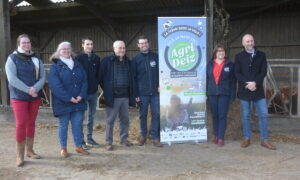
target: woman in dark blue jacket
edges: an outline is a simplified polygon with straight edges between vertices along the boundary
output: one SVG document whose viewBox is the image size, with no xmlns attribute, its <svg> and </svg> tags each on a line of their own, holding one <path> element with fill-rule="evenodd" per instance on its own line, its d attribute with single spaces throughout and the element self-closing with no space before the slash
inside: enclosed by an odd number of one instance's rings
<svg viewBox="0 0 300 180">
<path fill-rule="evenodd" d="M 58 45 L 57 51 L 49 58 L 53 63 L 50 69 L 49 76 L 49 86 L 51 90 L 52 96 L 52 102 L 53 112 L 55 116 L 59 118 L 59 126 L 58 131 L 61 148 L 61 157 L 68 157 L 67 148 L 67 141 L 68 127 L 69 121 L 71 121 L 73 137 L 76 148 L 76 153 L 86 154 L 90 154 L 81 147 L 82 141 L 82 127 L 83 113 L 87 108 L 86 100 L 87 94 L 87 79 L 86 74 L 82 66 L 78 61 L 74 61 L 72 53 L 71 44 L 68 42 L 63 42 Z"/>
<path fill-rule="evenodd" d="M 222 45 L 218 45 L 214 48 L 212 60 L 208 62 L 207 67 L 207 92 L 208 100 L 210 105 L 213 118 L 213 126 L 215 138 L 214 136 L 213 142 L 220 146 L 224 146 L 224 138 L 226 129 L 227 121 L 227 114 L 229 106 L 229 103 L 235 99 L 236 91 L 236 80 L 234 74 L 234 64 L 229 60 L 225 58 L 226 54 L 225 51 L 225 47 Z"/>
</svg>

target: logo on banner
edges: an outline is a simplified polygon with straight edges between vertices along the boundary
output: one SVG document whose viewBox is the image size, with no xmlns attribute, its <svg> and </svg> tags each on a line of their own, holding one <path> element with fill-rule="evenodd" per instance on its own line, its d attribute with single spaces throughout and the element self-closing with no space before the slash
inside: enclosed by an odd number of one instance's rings
<svg viewBox="0 0 300 180">
<path fill-rule="evenodd" d="M 202 55 L 200 46 L 195 46 L 195 39 L 188 34 L 191 33 L 199 37 L 202 37 L 202 32 L 195 28 L 191 26 L 183 25 L 171 27 L 173 23 L 171 21 L 167 21 L 167 23 L 163 24 L 165 30 L 162 34 L 163 37 L 167 39 L 167 46 L 165 47 L 164 54 L 165 60 L 167 65 L 171 70 L 170 74 L 171 78 L 190 77 L 197 77 L 197 73 L 196 69 L 200 63 L 201 59 L 201 55 Z M 176 31 L 176 36 L 169 36 L 175 33 Z M 183 32 L 185 33 L 178 33 Z"/>
</svg>

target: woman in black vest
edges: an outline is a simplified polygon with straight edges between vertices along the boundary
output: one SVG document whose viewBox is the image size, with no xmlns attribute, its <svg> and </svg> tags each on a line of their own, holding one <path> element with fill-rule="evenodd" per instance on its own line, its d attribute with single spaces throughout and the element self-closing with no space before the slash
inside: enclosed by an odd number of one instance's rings
<svg viewBox="0 0 300 180">
<path fill-rule="evenodd" d="M 21 167 L 24 163 L 24 159 L 25 145 L 26 145 L 27 156 L 31 158 L 38 159 L 41 157 L 33 151 L 34 136 L 35 132 L 35 123 L 39 107 L 41 100 L 42 88 L 45 82 L 45 72 L 43 64 L 41 60 L 35 56 L 31 49 L 31 42 L 29 36 L 25 34 L 21 34 L 17 39 L 17 49 L 13 53 L 9 55 L 6 63 L 5 68 L 9 84 L 10 97 L 13 109 L 16 122 L 16 130 L 17 152 L 17 158 L 16 165 Z"/>
</svg>

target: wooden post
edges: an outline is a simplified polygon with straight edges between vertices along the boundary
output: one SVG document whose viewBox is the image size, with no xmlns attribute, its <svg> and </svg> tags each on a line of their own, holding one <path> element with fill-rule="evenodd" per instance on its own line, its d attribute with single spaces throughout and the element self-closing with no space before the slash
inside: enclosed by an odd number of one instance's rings
<svg viewBox="0 0 300 180">
<path fill-rule="evenodd" d="M 4 70 L 6 60 L 10 49 L 11 44 L 9 43 L 11 42 L 10 37 L 10 19 L 9 8 L 9 4 L 8 0 L 0 0 L 0 68 L 1 88 L 1 99 L 2 105 L 7 105 L 8 103 L 7 81 L 6 79 L 5 68 Z"/>
<path fill-rule="evenodd" d="M 212 55 L 214 43 L 213 36 L 213 22 L 214 16 L 213 18 L 214 13 L 213 9 L 214 1 L 212 0 L 205 0 L 205 15 L 207 18 L 207 61 L 209 61 Z"/>
</svg>

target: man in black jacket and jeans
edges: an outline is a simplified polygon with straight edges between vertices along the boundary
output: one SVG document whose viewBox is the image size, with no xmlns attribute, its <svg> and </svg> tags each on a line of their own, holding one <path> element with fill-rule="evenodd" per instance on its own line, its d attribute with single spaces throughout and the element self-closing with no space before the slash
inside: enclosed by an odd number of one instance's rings
<svg viewBox="0 0 300 180">
<path fill-rule="evenodd" d="M 240 146 L 245 148 L 249 146 L 250 144 L 251 133 L 250 122 L 251 105 L 254 104 L 258 114 L 260 131 L 261 144 L 262 146 L 271 150 L 275 150 L 276 149 L 273 145 L 269 143 L 268 138 L 268 109 L 266 101 L 264 92 L 263 83 L 265 77 L 267 73 L 267 65 L 266 56 L 264 52 L 257 50 L 254 46 L 254 37 L 250 34 L 245 34 L 242 39 L 242 43 L 244 47 L 244 50 L 235 56 L 235 75 L 238 80 L 238 93 L 237 95 L 240 100 L 241 107 L 242 111 L 242 122 L 244 139 Z"/>
<path fill-rule="evenodd" d="M 83 136 L 83 140 L 82 145 L 83 149 L 88 149 L 87 145 L 88 146 L 93 147 L 99 147 L 99 144 L 95 141 L 94 140 L 92 136 L 93 132 L 94 118 L 96 112 L 97 100 L 97 94 L 99 82 L 100 57 L 93 53 L 93 42 L 90 38 L 86 37 L 88 38 L 83 38 L 82 41 L 83 52 L 79 53 L 75 58 L 77 60 L 81 63 L 85 70 L 87 75 L 88 85 L 88 95 L 87 99 L 88 109 L 88 113 L 87 134 L 87 142 L 84 141 L 84 134 Z"/>
<path fill-rule="evenodd" d="M 151 109 L 152 119 L 151 125 L 152 124 L 151 132 L 152 142 L 154 146 L 159 147 L 163 147 L 159 140 L 159 127 L 160 123 L 159 110 L 159 82 L 158 73 L 159 75 L 158 66 L 158 54 L 149 51 L 149 46 L 148 37 L 142 36 L 138 38 L 138 45 L 140 52 L 133 58 L 132 63 L 133 69 L 134 79 L 136 86 L 136 101 L 140 103 L 140 122 L 141 134 L 138 140 L 140 147 L 146 143 L 147 133 L 147 122 L 148 106 L 150 105 Z"/>
</svg>

